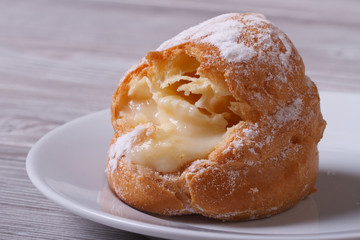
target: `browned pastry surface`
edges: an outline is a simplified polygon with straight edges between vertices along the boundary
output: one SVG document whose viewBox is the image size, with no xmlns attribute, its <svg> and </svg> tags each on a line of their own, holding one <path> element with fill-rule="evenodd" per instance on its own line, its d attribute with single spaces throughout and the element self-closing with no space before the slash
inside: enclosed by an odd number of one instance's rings
<svg viewBox="0 0 360 240">
<path fill-rule="evenodd" d="M 108 153 L 107 173 L 110 185 L 119 198 L 134 207 L 144 211 L 167 215 L 198 214 L 222 220 L 242 220 L 262 218 L 288 209 L 315 191 L 315 184 L 318 171 L 318 154 L 317 145 L 321 138 L 326 124 L 321 115 L 318 91 L 314 83 L 306 76 L 303 61 L 288 37 L 260 14 L 227 14 L 216 17 L 189 29 L 162 44 L 156 51 L 151 52 L 135 66 L 125 74 L 114 95 L 111 109 L 113 126 L 115 131 Z"/>
</svg>

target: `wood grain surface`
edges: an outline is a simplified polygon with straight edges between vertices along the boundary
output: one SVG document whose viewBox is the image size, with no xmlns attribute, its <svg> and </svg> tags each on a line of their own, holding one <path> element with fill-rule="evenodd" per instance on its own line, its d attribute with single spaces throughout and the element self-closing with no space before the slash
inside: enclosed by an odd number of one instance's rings
<svg viewBox="0 0 360 240">
<path fill-rule="evenodd" d="M 109 107 L 112 94 L 122 74 L 148 51 L 153 50 L 162 42 L 185 28 L 222 13 L 233 12 L 261 12 L 288 34 L 303 57 L 307 70 L 307 74 L 317 83 L 320 90 L 360 92 L 360 0 L 330 0 L 324 1 L 300 0 L 246 1 L 227 0 L 223 1 L 215 0 L 133 0 L 0 0 L 0 239 L 147 239 L 147 237 L 110 228 L 79 217 L 71 213 L 47 199 L 33 186 L 27 176 L 25 168 L 25 159 L 30 148 L 38 139 L 53 128 L 77 117 Z"/>
</svg>

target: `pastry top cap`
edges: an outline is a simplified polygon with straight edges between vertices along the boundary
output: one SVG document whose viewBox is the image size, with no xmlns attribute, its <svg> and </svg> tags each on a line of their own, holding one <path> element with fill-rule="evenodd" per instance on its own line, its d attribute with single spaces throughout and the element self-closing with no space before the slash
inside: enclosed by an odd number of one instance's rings
<svg viewBox="0 0 360 240">
<path fill-rule="evenodd" d="M 160 51 L 188 42 L 204 43 L 213 45 L 218 48 L 223 59 L 229 62 L 240 62 L 249 60 L 257 54 L 254 48 L 250 46 L 246 46 L 240 39 L 242 30 L 245 26 L 250 24 L 257 25 L 269 23 L 262 14 L 244 14 L 240 15 L 235 13 L 229 13 L 208 20 L 186 30 L 165 42 L 156 50 Z"/>
<path fill-rule="evenodd" d="M 160 45 L 157 51 L 169 51 L 173 49 L 183 47 L 196 56 L 201 64 L 199 71 L 207 74 L 217 72 L 212 76 L 208 77 L 219 81 L 219 76 L 223 79 L 230 91 L 236 99 L 249 109 L 248 119 L 256 120 L 265 115 L 273 115 L 279 107 L 283 107 L 296 99 L 298 94 L 302 95 L 308 91 L 305 74 L 305 68 L 302 60 L 296 49 L 288 37 L 278 28 L 265 18 L 262 14 L 252 13 L 230 13 L 215 17 L 188 29 Z"/>
<path fill-rule="evenodd" d="M 271 59 L 265 59 L 268 56 L 263 52 L 272 51 L 271 58 L 276 61 L 279 56 L 282 64 L 288 65 L 289 58 L 292 52 L 293 45 L 283 32 L 276 27 L 261 14 L 253 13 L 228 13 L 212 18 L 186 30 L 183 31 L 174 37 L 161 44 L 157 51 L 161 51 L 169 48 L 189 42 L 209 44 L 215 46 L 220 52 L 221 57 L 227 62 L 238 63 L 245 62 L 256 56 L 260 58 L 262 57 L 267 61 Z M 282 45 L 274 40 L 276 34 L 281 39 Z"/>
</svg>

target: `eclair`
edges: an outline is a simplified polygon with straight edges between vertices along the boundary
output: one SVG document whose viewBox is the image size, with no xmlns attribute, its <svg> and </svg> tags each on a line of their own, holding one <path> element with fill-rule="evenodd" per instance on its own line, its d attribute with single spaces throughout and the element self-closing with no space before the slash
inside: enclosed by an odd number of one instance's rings
<svg viewBox="0 0 360 240">
<path fill-rule="evenodd" d="M 197 214 L 216 219 L 228 221 L 257 219 L 274 215 L 292 207 L 315 191 L 319 157 L 317 145 L 322 137 L 326 124 L 321 114 L 319 94 L 316 85 L 305 73 L 305 68 L 301 57 L 289 38 L 261 14 L 249 13 L 233 13 L 218 16 L 186 30 L 166 41 L 155 51 L 151 51 L 123 76 L 113 96 L 111 108 L 111 122 L 114 129 L 114 134 L 108 151 L 106 171 L 110 187 L 121 200 L 138 210 L 163 215 L 176 215 Z"/>
</svg>

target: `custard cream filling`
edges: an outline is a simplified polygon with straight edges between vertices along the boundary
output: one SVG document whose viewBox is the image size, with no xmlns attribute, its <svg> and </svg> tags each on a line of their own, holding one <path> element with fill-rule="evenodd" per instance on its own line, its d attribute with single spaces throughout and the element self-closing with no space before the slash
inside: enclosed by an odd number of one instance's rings
<svg viewBox="0 0 360 240">
<path fill-rule="evenodd" d="M 128 121 L 134 121 L 136 125 L 144 125 L 146 129 L 146 138 L 132 146 L 125 155 L 126 159 L 135 163 L 147 166 L 161 172 L 171 172 L 175 171 L 186 164 L 194 160 L 207 158 L 209 153 L 213 151 L 216 145 L 222 141 L 229 125 L 228 119 L 235 115 L 229 110 L 231 103 L 231 98 L 229 92 L 220 89 L 209 80 L 194 73 L 190 74 L 185 74 L 181 72 L 175 73 L 163 79 L 151 79 L 147 76 L 140 79 L 134 78 L 130 81 L 128 95 L 129 99 L 127 107 L 123 108 L 120 112 L 120 117 L 124 118 Z"/>
</svg>

